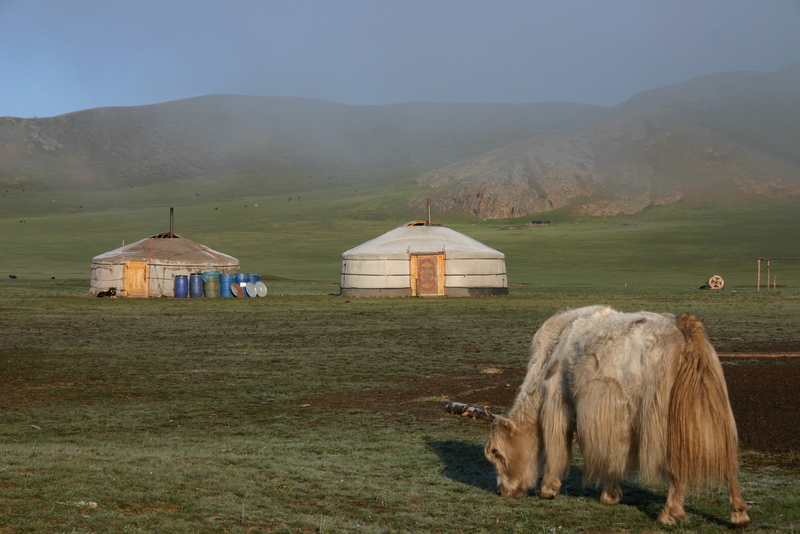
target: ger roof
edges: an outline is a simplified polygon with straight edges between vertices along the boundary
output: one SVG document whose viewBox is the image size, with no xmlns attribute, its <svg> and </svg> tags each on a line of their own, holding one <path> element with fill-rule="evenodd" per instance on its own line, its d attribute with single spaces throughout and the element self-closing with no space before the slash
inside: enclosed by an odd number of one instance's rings
<svg viewBox="0 0 800 534">
<path fill-rule="evenodd" d="M 342 254 L 343 259 L 407 258 L 409 254 L 443 252 L 449 257 L 490 258 L 505 258 L 502 253 L 474 239 L 445 226 L 437 224 L 408 223 L 349 250 Z"/>
<path fill-rule="evenodd" d="M 93 263 L 100 264 L 117 264 L 129 261 L 141 261 L 158 264 L 169 265 L 196 265 L 201 266 L 238 265 L 238 259 L 223 253 L 216 251 L 177 234 L 158 234 L 121 247 L 97 256 L 93 258 Z"/>
</svg>

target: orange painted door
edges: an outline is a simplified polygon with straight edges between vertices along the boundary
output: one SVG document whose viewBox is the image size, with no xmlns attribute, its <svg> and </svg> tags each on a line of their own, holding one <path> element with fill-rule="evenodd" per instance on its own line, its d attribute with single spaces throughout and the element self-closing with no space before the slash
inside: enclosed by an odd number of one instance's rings
<svg viewBox="0 0 800 534">
<path fill-rule="evenodd" d="M 149 280 L 147 274 L 147 262 L 134 262 L 132 261 L 125 264 L 124 279 L 124 293 L 127 297 L 136 298 L 148 298 L 148 292 Z"/>
<path fill-rule="evenodd" d="M 412 294 L 416 296 L 440 296 L 445 295 L 444 254 L 432 254 L 430 255 L 415 255 L 411 257 Z"/>
</svg>

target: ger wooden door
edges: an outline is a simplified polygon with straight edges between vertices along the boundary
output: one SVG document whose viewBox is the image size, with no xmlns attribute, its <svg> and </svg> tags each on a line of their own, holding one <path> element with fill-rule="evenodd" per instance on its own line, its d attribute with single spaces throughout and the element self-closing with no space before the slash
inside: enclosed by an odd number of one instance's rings
<svg viewBox="0 0 800 534">
<path fill-rule="evenodd" d="M 445 289 L 444 254 L 417 254 L 411 256 L 411 277 L 412 295 L 417 296 L 441 296 L 445 295 Z"/>
<path fill-rule="evenodd" d="M 148 289 L 149 283 L 147 266 L 147 262 L 139 262 L 131 261 L 125 263 L 124 278 L 124 293 L 127 297 L 134 298 L 148 298 Z"/>
</svg>

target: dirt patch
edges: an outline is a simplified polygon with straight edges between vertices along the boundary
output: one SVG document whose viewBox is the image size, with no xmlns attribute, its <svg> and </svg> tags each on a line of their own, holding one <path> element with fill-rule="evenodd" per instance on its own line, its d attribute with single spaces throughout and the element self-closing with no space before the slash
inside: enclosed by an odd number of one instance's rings
<svg viewBox="0 0 800 534">
<path fill-rule="evenodd" d="M 777 356 L 763 354 L 729 354 L 721 357 L 732 406 L 737 423 L 741 448 L 746 451 L 783 454 L 800 451 L 800 359 L 797 354 Z M 412 413 L 421 417 L 438 418 L 443 416 L 444 410 L 431 409 L 431 403 L 419 401 L 425 399 L 448 399 L 480 406 L 487 404 L 500 413 L 512 405 L 516 392 L 524 377 L 524 368 L 499 374 L 439 375 L 409 377 L 392 390 L 371 391 L 345 397 L 316 397 L 307 401 L 313 404 L 338 408 L 357 407 L 395 413 Z"/>
<path fill-rule="evenodd" d="M 770 453 L 783 453 L 800 450 L 800 357 L 796 357 L 721 358 L 732 407 L 736 419 L 741 449 Z"/>
</svg>

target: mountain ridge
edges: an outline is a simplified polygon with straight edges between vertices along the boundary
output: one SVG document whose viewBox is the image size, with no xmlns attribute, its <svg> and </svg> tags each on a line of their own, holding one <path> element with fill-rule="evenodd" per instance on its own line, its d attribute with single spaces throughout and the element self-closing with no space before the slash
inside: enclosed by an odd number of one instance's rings
<svg viewBox="0 0 800 534">
<path fill-rule="evenodd" d="M 54 189 L 114 189 L 175 181 L 198 180 L 226 181 L 245 175 L 268 191 L 274 180 L 304 176 L 304 187 L 317 188 L 329 174 L 369 176 L 392 173 L 416 185 L 417 193 L 434 199 L 438 210 L 487 219 L 515 218 L 558 210 L 589 216 L 632 214 L 651 207 L 681 202 L 692 204 L 767 202 L 800 196 L 800 63 L 771 73 L 745 71 L 710 74 L 670 86 L 639 93 L 617 106 L 605 107 L 563 102 L 521 104 L 411 103 L 374 106 L 356 106 L 303 98 L 230 95 L 209 95 L 144 106 L 95 108 L 47 118 L 0 118 L 0 186 Z M 408 199 L 411 206 L 421 202 L 417 197 Z"/>
</svg>

